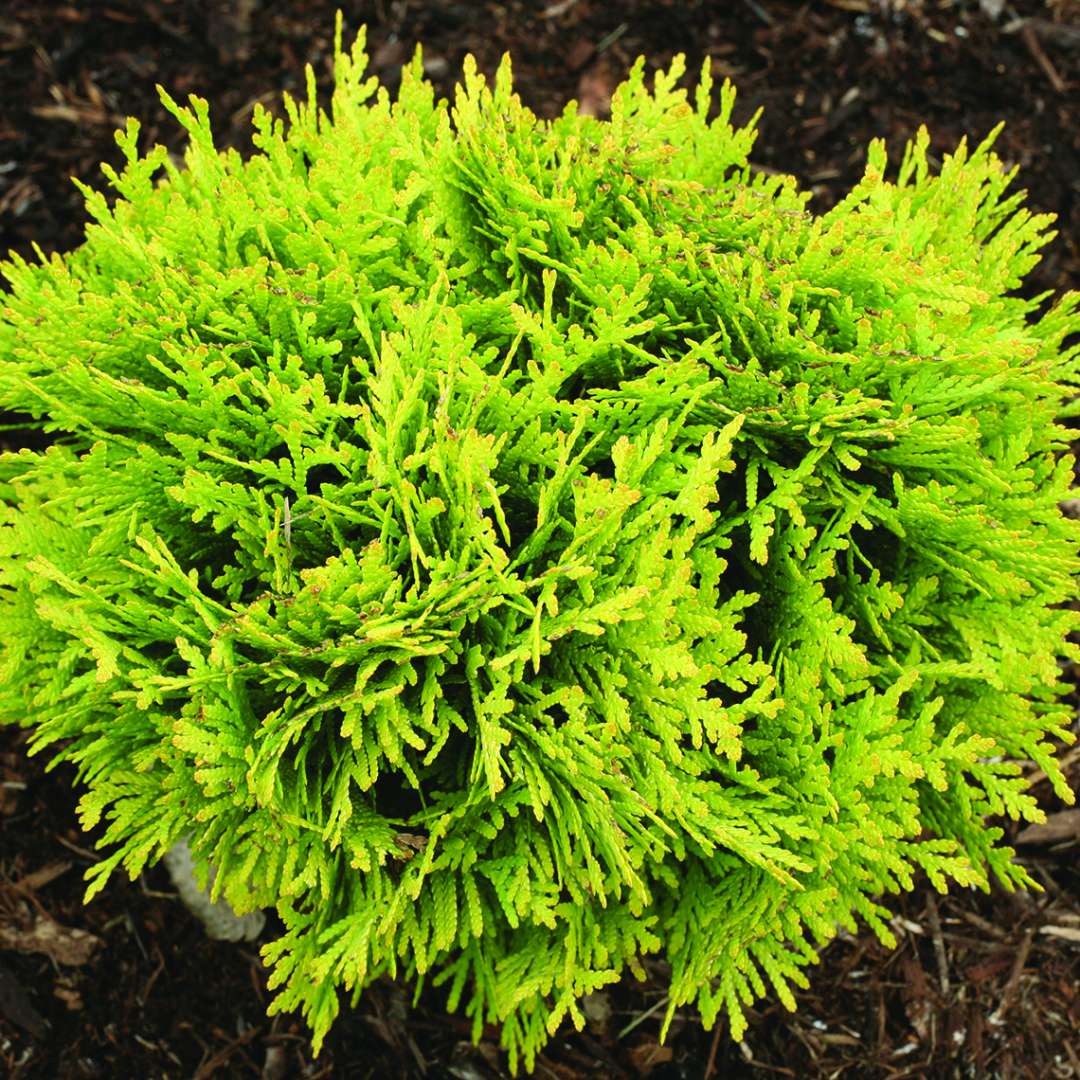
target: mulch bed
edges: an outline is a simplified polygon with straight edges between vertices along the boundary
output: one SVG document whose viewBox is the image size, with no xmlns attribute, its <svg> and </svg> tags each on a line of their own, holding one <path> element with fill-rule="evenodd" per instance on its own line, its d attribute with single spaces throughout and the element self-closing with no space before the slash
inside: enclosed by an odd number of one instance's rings
<svg viewBox="0 0 1080 1080">
<path fill-rule="evenodd" d="M 639 53 L 657 67 L 684 51 L 694 74 L 708 55 L 716 78 L 731 77 L 740 90 L 737 121 L 764 107 L 753 159 L 760 167 L 797 174 L 826 209 L 860 176 L 866 142 L 883 135 L 896 150 L 925 122 L 939 159 L 966 133 L 977 140 L 1004 119 L 997 152 L 1017 165 L 1032 208 L 1058 213 L 1060 234 L 1024 288 L 1032 293 L 1080 287 L 1080 0 L 838 0 L 798 4 L 780 0 L 504 2 L 341 1 L 349 31 L 366 21 L 373 72 L 390 88 L 420 40 L 431 80 L 447 95 L 467 51 L 489 74 L 509 50 L 519 93 L 540 115 L 552 116 L 573 96 L 602 116 L 612 89 Z M 445 1015 L 436 994 L 416 1002 L 391 982 L 373 986 L 340 1019 L 317 1060 L 296 1017 L 266 1018 L 266 973 L 254 949 L 210 942 L 177 901 L 161 868 L 132 883 L 117 877 L 91 906 L 83 908 L 81 872 L 98 857 L 76 823 L 73 772 L 27 756 L 24 732 L 0 728 L 0 1073 L 19 1078 L 118 1077 L 427 1077 L 484 1080 L 505 1075 L 494 1031 L 473 1048 L 465 1021 Z M 565 1080 L 593 1077 L 983 1077 L 1080 1077 L 1080 812 L 1066 808 L 1033 776 L 1049 826 L 1006 831 L 1044 891 L 1038 894 L 956 892 L 943 898 L 926 886 L 893 902 L 899 948 L 886 951 L 869 934 L 843 935 L 827 948 L 795 1015 L 762 1002 L 743 1042 L 735 1043 L 723 1026 L 705 1033 L 690 1010 L 677 1019 L 663 1047 L 657 1041 L 664 991 L 663 971 L 595 998 L 585 1031 L 559 1033 L 538 1065 L 537 1076 Z M 254 102 L 276 109 L 280 90 L 301 94 L 306 61 L 326 88 L 335 0 L 71 0 L 23 0 L 0 8 L 0 251 L 64 251 L 79 243 L 86 218 L 70 175 L 100 185 L 99 162 L 120 163 L 112 133 L 127 114 L 139 117 L 146 142 L 181 147 L 177 127 L 160 106 L 153 84 L 209 97 L 220 143 L 245 149 Z M 1071 781 L 1080 788 L 1080 751 L 1064 750 Z"/>
</svg>

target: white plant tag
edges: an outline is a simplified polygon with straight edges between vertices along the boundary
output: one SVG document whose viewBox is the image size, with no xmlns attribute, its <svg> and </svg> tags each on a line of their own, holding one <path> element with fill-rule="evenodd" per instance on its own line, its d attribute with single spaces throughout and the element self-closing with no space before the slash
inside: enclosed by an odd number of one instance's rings
<svg viewBox="0 0 1080 1080">
<path fill-rule="evenodd" d="M 266 923 L 265 914 L 260 910 L 238 916 L 224 898 L 212 903 L 208 894 L 214 879 L 215 868 L 211 867 L 206 892 L 199 888 L 194 876 L 195 862 L 186 838 L 177 842 L 164 856 L 164 862 L 183 903 L 203 924 L 209 937 L 214 940 L 249 941 L 257 938 Z"/>
</svg>

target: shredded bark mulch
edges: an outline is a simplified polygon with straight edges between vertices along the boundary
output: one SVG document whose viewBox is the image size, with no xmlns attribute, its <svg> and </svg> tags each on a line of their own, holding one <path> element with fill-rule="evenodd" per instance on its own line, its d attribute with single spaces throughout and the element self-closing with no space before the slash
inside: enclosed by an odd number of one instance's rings
<svg viewBox="0 0 1080 1080">
<path fill-rule="evenodd" d="M 1080 287 L 1080 0 L 817 0 L 729 0 L 442 2 L 341 0 L 348 34 L 366 22 L 373 72 L 392 89 L 417 42 L 422 42 L 428 76 L 447 95 L 468 51 L 489 74 L 508 50 L 522 98 L 543 116 L 555 115 L 572 96 L 602 117 L 614 87 L 640 53 L 654 69 L 684 51 L 694 76 L 707 56 L 715 78 L 731 77 L 739 88 L 738 121 L 764 108 L 752 161 L 764 168 L 794 173 L 815 192 L 815 208 L 826 209 L 860 176 L 866 143 L 884 135 L 895 151 L 925 122 L 938 159 L 965 134 L 977 140 L 1004 119 L 997 152 L 1016 166 L 1033 209 L 1058 213 L 1060 233 L 1025 288 L 1031 293 Z M 0 1073 L 15 1078 L 234 1077 L 419 1077 L 488 1080 L 506 1075 L 494 1031 L 473 1048 L 465 1019 L 446 1016 L 437 994 L 414 1001 L 400 986 L 380 982 L 347 1008 L 314 1061 L 306 1030 L 294 1016 L 267 1018 L 266 972 L 254 948 L 211 942 L 178 901 L 159 867 L 132 884 L 118 876 L 92 905 L 82 906 L 82 872 L 99 857 L 76 823 L 73 771 L 27 756 L 25 732 L 0 728 Z M 774 1003 L 759 1004 L 745 1039 L 736 1043 L 723 1025 L 707 1033 L 690 1010 L 678 1017 L 664 1045 L 657 1038 L 665 1003 L 663 967 L 590 1000 L 586 1030 L 560 1032 L 536 1067 L 542 1078 L 869 1077 L 1080 1078 L 1080 812 L 1063 806 L 1032 772 L 1048 825 L 1005 830 L 1044 892 L 937 895 L 928 885 L 893 901 L 898 949 L 886 950 L 869 934 L 842 935 L 827 948 L 795 1015 Z M 335 0 L 23 0 L 0 8 L 0 251 L 63 251 L 79 244 L 86 218 L 70 176 L 101 186 L 100 161 L 121 161 L 112 134 L 128 114 L 141 119 L 145 143 L 181 148 L 180 132 L 157 100 L 156 82 L 177 98 L 193 91 L 209 99 L 220 144 L 249 148 L 249 119 L 255 102 L 277 111 L 281 90 L 302 94 L 305 62 L 327 89 Z M 1073 786 L 1080 787 L 1080 749 L 1062 751 Z"/>
</svg>

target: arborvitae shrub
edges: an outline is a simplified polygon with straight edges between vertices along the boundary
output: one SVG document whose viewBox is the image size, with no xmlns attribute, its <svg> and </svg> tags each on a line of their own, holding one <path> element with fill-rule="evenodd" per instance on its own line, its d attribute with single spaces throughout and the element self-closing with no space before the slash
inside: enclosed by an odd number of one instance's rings
<svg viewBox="0 0 1080 1080">
<path fill-rule="evenodd" d="M 742 1005 L 773 991 L 790 1007 L 818 946 L 859 917 L 890 942 L 883 896 L 909 887 L 920 870 L 936 885 L 1032 885 L 987 817 L 1040 818 L 1018 762 L 1033 760 L 1071 801 L 1050 740 L 1069 738 L 1056 658 L 1067 652 L 1080 526 L 1058 512 L 1072 480 L 1064 425 L 1078 371 L 1078 297 L 1023 299 L 1013 293 L 1047 241 L 1049 217 L 1024 211 L 988 141 L 930 171 L 922 132 L 889 182 L 883 145 L 872 145 L 864 180 L 832 211 L 815 217 L 791 178 L 756 175 L 746 163 L 754 132 L 732 129 L 730 86 L 711 122 L 708 66 L 692 107 L 678 88 L 681 60 L 647 92 L 640 61 L 613 99 L 610 123 L 567 112 L 545 123 L 519 104 L 505 63 L 490 90 L 469 61 L 453 109 L 435 98 L 414 60 L 394 104 L 339 42 L 332 114 L 286 99 L 287 125 L 259 110 L 252 158 L 215 150 L 204 101 L 168 106 L 191 135 L 183 168 L 158 147 L 140 158 L 134 121 L 118 138 L 127 158 L 114 207 L 89 189 L 87 242 L 68 256 L 9 264 L 0 333 L 0 407 L 30 415 L 54 444 L 0 457 L 0 720 L 35 726 L 32 744 L 78 766 L 84 826 L 107 821 L 89 895 L 121 864 L 133 876 L 186 833 L 234 907 L 276 906 L 285 932 L 265 948 L 280 1009 L 302 1008 L 320 1042 L 340 1001 L 384 973 L 447 988 L 447 1007 L 499 1025 L 513 1062 L 527 1063 L 583 996 L 660 956 L 671 966 L 668 1016 L 687 1003 L 743 1032 Z"/>
</svg>

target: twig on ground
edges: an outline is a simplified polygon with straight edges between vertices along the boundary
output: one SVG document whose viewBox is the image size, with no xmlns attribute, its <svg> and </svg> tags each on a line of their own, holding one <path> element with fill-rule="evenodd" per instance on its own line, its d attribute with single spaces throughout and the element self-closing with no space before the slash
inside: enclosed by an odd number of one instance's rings
<svg viewBox="0 0 1080 1080">
<path fill-rule="evenodd" d="M 721 1025 L 717 1024 L 714 1030 L 709 1053 L 705 1069 L 703 1076 L 704 1080 L 710 1080 L 714 1073 L 721 1032 Z"/>
<path fill-rule="evenodd" d="M 950 992 L 950 985 L 947 955 L 945 946 L 937 903 L 933 893 L 927 893 L 927 908 L 932 934 L 932 940 L 938 968 L 939 982 L 943 995 L 948 996 Z"/>
<path fill-rule="evenodd" d="M 226 1064 L 235 1053 L 241 1051 L 261 1033 L 261 1027 L 256 1025 L 249 1028 L 237 1037 L 232 1039 L 216 1053 L 201 1064 L 194 1076 L 194 1080 L 207 1080 L 215 1074 L 219 1068 Z"/>
<path fill-rule="evenodd" d="M 998 1007 L 990 1016 L 990 1023 L 997 1025 L 1001 1024 L 1015 994 L 1029 955 L 1034 935 L 1034 930 L 1029 928 L 1025 933 L 1020 945 L 1007 981 L 1003 989 L 1000 1003 Z"/>
<path fill-rule="evenodd" d="M 1066 92 L 1067 86 L 1042 48 L 1035 30 L 1030 25 L 1025 24 L 1020 33 L 1026 47 L 1042 70 L 1056 93 L 1060 94 Z"/>
</svg>

